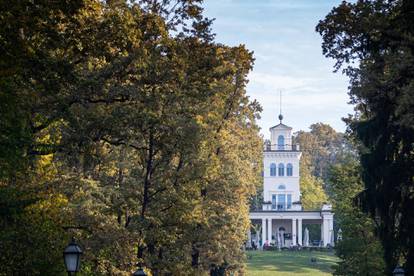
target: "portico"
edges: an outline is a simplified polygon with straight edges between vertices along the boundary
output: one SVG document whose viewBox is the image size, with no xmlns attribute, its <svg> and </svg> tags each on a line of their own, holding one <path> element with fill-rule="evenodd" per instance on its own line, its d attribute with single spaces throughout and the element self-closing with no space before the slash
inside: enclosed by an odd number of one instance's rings
<svg viewBox="0 0 414 276">
<path fill-rule="evenodd" d="M 277 244 L 277 234 L 282 228 L 287 237 L 284 245 L 287 247 L 299 245 L 303 246 L 303 224 L 321 224 L 321 235 L 322 247 L 330 244 L 332 245 L 333 215 L 331 212 L 323 211 L 282 211 L 278 212 L 270 211 L 262 211 L 258 212 L 252 212 L 249 219 L 261 222 L 261 238 L 259 244 L 263 245 L 266 242 L 274 244 Z M 251 239 L 250 230 L 248 234 Z"/>
</svg>

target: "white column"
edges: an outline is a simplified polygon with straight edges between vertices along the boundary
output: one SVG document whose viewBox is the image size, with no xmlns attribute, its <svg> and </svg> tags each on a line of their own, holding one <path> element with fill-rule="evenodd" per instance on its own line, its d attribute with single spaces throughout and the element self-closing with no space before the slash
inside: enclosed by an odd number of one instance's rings
<svg viewBox="0 0 414 276">
<path fill-rule="evenodd" d="M 268 237 L 269 245 L 272 239 L 272 219 L 268 219 Z"/>
<path fill-rule="evenodd" d="M 322 217 L 321 226 L 321 241 L 325 242 L 323 239 L 323 226 L 324 222 L 323 224 L 323 219 Z M 323 247 L 323 244 L 322 245 Z"/>
<path fill-rule="evenodd" d="M 297 238 L 296 222 L 296 219 L 292 219 L 292 244 L 293 246 L 297 244 L 296 242 Z"/>
<path fill-rule="evenodd" d="M 302 218 L 298 219 L 298 243 L 299 245 L 303 245 L 302 232 L 302 219 L 300 219 Z"/>
<path fill-rule="evenodd" d="M 333 234 L 334 236 L 333 227 L 333 218 L 330 218 L 329 223 L 329 228 L 328 230 L 330 235 L 329 240 L 329 244 L 330 242 L 332 247 L 333 245 L 334 247 L 334 242 L 335 242 L 333 238 L 333 242 L 331 244 L 332 237 Z"/>
<path fill-rule="evenodd" d="M 327 217 L 325 216 L 323 216 L 323 246 L 328 246 L 326 245 L 330 242 L 329 237 L 329 221 Z"/>
<path fill-rule="evenodd" d="M 263 246 L 266 240 L 266 219 L 262 218 L 262 246 Z"/>
</svg>

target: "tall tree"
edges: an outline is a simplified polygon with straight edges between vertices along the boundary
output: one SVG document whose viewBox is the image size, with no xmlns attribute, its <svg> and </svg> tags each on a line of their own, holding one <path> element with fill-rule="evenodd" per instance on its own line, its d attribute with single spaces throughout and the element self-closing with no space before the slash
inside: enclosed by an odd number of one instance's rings
<svg viewBox="0 0 414 276">
<path fill-rule="evenodd" d="M 323 37 L 322 49 L 326 56 L 336 59 L 335 69 L 339 70 L 342 66 L 348 66 L 343 70 L 350 78 L 350 88 L 349 93 L 356 110 L 355 115 L 347 119 L 349 130 L 360 143 L 362 177 L 365 187 L 359 198 L 361 206 L 372 215 L 378 225 L 378 232 L 384 248 L 384 254 L 387 267 L 386 272 L 390 273 L 397 263 L 403 263 L 409 276 L 414 274 L 414 218 L 411 211 L 414 206 L 412 192 L 414 185 L 414 174 L 412 169 L 414 165 L 414 122 L 413 118 L 414 102 L 414 46 L 414 2 L 407 0 L 377 0 L 361 1 L 353 3 L 344 2 L 330 12 L 318 25 L 316 29 Z"/>
<path fill-rule="evenodd" d="M 16 183 L 17 172 L 13 170 L 13 158 L 18 159 L 24 173 L 40 174 L 43 178 L 25 178 L 30 185 L 21 185 L 20 189 L 35 199 L 40 195 L 32 192 L 40 190 L 49 201 L 22 202 L 18 209 L 27 212 L 36 206 L 39 214 L 40 226 L 54 221 L 48 238 L 20 240 L 22 249 L 31 240 L 43 240 L 45 246 L 55 246 L 53 253 L 60 252 L 65 235 L 54 235 L 63 229 L 77 237 L 85 252 L 83 273 L 87 275 L 129 275 L 136 261 L 142 262 L 155 275 L 220 273 L 224 270 L 243 271 L 241 246 L 248 226 L 247 198 L 253 193 L 258 180 L 258 163 L 261 146 L 256 121 L 260 107 L 245 95 L 246 76 L 253 66 L 252 54 L 243 46 L 229 47 L 214 42 L 210 27 L 211 21 L 203 16 L 200 1 L 144 1 L 134 2 L 122 1 L 83 1 L 51 5 L 45 2 L 22 1 L 20 6 L 2 5 L 1 45 L 6 54 L 2 59 L 1 97 L 7 99 L 5 116 L 0 119 L 9 132 L 1 137 L 1 145 L 2 183 L 9 191 Z M 58 274 L 63 268 L 60 262 L 46 271 L 34 266 L 26 267 L 10 245 L 4 250 L 17 260 L 9 267 L 18 267 L 33 275 Z M 14 226 L 0 229 L 2 234 L 19 227 L 20 220 L 6 217 L 17 209 L 13 197 L 1 193 L 2 206 L 7 206 L 2 222 Z M 5 270 L 6 274 L 23 274 L 19 271 Z M 58 204 L 50 204 L 55 197 Z"/>
<path fill-rule="evenodd" d="M 334 275 L 342 275 L 346 276 L 357 275 L 384 275 L 385 262 L 384 264 L 382 247 L 379 240 L 375 234 L 375 222 L 368 215 L 364 213 L 354 204 L 355 198 L 364 188 L 361 179 L 359 163 L 352 159 L 348 159 L 341 163 L 332 166 L 329 172 L 330 192 L 330 199 L 332 202 L 337 226 L 342 232 L 342 239 L 338 240 L 336 246 L 336 254 L 341 260 L 335 267 L 335 271 Z"/>
</svg>

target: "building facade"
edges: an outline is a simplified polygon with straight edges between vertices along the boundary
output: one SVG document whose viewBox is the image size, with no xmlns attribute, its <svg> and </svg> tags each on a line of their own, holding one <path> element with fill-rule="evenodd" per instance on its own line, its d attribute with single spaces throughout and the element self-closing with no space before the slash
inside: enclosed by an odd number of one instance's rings
<svg viewBox="0 0 414 276">
<path fill-rule="evenodd" d="M 279 116 L 280 123 L 270 129 L 270 142 L 265 144 L 263 154 L 263 203 L 260 209 L 251 211 L 250 214 L 252 225 L 256 225 L 255 230 L 259 229 L 253 237 L 249 230 L 248 237 L 247 246 L 268 244 L 282 247 L 301 246 L 311 246 L 310 241 L 316 237 L 309 237 L 309 231 L 305 230 L 303 224 L 317 224 L 321 225 L 321 232 L 318 245 L 323 246 L 334 245 L 333 216 L 331 205 L 325 203 L 320 210 L 304 211 L 300 201 L 301 196 L 300 189 L 300 159 L 302 154 L 299 145 L 293 143 L 292 134 L 292 128 L 282 123 L 282 115 Z"/>
</svg>

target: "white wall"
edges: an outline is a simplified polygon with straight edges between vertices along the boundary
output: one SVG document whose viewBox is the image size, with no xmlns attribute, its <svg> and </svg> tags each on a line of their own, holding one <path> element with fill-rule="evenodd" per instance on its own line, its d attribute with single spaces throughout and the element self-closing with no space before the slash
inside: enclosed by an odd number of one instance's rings
<svg viewBox="0 0 414 276">
<path fill-rule="evenodd" d="M 301 154 L 300 152 L 285 152 L 281 151 L 279 152 L 264 152 L 263 158 L 264 172 L 264 201 L 271 201 L 271 195 L 280 192 L 292 193 L 292 202 L 299 201 L 300 199 L 300 192 L 299 177 L 300 173 L 299 162 Z M 270 163 L 275 163 L 277 167 L 279 163 L 284 163 L 285 169 L 284 176 L 270 176 Z M 287 176 L 287 171 L 286 167 L 288 163 L 291 163 L 293 167 L 293 176 Z M 287 188 L 284 190 L 278 190 L 279 185 L 283 185 Z M 276 171 L 278 175 L 278 167 Z"/>
</svg>

